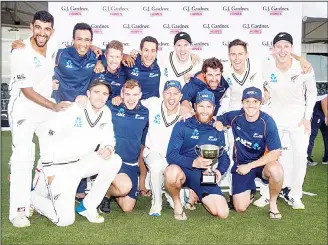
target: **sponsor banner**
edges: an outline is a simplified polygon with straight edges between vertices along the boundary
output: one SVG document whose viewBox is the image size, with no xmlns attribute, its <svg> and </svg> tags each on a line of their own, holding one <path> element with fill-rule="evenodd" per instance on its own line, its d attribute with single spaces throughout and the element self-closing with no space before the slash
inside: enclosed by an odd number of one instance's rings
<svg viewBox="0 0 328 245">
<path fill-rule="evenodd" d="M 249 55 L 256 60 L 260 60 L 269 53 L 273 38 L 279 31 L 286 31 L 292 34 L 295 41 L 294 52 L 300 55 L 301 47 L 301 21 L 302 14 L 301 3 L 267 2 L 195 2 L 191 3 L 183 2 L 49 2 L 49 11 L 54 15 L 56 33 L 60 43 L 65 45 L 71 43 L 72 31 L 75 24 L 79 22 L 85 22 L 91 25 L 94 33 L 93 44 L 103 48 L 111 40 L 115 39 L 124 42 L 124 52 L 129 52 L 133 49 L 139 49 L 141 39 L 148 35 L 154 36 L 159 41 L 159 55 L 167 55 L 173 48 L 173 38 L 179 32 L 184 31 L 190 34 L 193 42 L 192 50 L 203 58 L 207 58 L 215 56 L 227 61 L 227 46 L 230 41 L 237 38 L 248 42 L 250 51 L 254 51 Z"/>
</svg>

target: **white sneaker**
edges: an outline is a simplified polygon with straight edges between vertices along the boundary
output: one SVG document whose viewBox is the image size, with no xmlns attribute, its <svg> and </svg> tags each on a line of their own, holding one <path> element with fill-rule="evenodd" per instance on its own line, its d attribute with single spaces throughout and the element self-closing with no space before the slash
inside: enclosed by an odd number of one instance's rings
<svg viewBox="0 0 328 245">
<path fill-rule="evenodd" d="M 149 215 L 152 216 L 156 217 L 161 216 L 161 207 L 158 207 L 152 206 L 149 212 Z"/>
<path fill-rule="evenodd" d="M 294 209 L 302 210 L 306 208 L 305 207 L 301 200 L 302 199 L 298 199 L 290 198 L 290 200 L 288 202 L 289 205 L 292 206 L 293 210 Z"/>
<path fill-rule="evenodd" d="M 324 165 L 328 165 L 328 161 L 323 161 L 322 164 Z"/>
<path fill-rule="evenodd" d="M 262 196 L 252 204 L 258 207 L 262 207 L 260 208 L 264 207 L 269 204 L 269 199 L 263 196 Z"/>
<path fill-rule="evenodd" d="M 78 206 L 77 205 L 76 212 L 82 216 L 86 217 L 89 221 L 89 222 L 94 223 L 103 223 L 104 221 L 104 217 L 98 214 L 97 209 L 92 210 L 88 210 L 84 207 L 83 202 L 82 200 Z"/>
<path fill-rule="evenodd" d="M 11 224 L 12 223 L 14 227 L 20 228 L 22 227 L 26 227 L 30 226 L 30 222 L 26 216 L 25 215 L 23 216 L 18 216 L 11 220 Z"/>
</svg>

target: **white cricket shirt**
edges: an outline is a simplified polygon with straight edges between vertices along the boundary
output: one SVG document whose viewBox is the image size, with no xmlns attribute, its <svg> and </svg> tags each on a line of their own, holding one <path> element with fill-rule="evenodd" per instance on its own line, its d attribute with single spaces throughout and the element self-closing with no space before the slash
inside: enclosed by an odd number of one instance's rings
<svg viewBox="0 0 328 245">
<path fill-rule="evenodd" d="M 263 77 L 265 81 L 265 85 L 270 95 L 270 104 L 268 112 L 274 119 L 277 125 L 283 127 L 297 127 L 302 118 L 311 119 L 314 105 L 316 101 L 317 93 L 315 78 L 313 70 L 312 72 L 306 74 L 302 74 L 302 69 L 300 63 L 293 58 L 291 68 L 285 72 L 280 71 L 276 66 L 274 59 L 271 59 L 267 66 L 263 67 Z"/>
<path fill-rule="evenodd" d="M 141 102 L 144 106 L 148 108 L 149 112 L 149 127 L 148 132 L 146 138 L 145 147 L 160 154 L 161 156 L 166 157 L 166 153 L 168 145 L 171 135 L 175 123 L 179 121 L 180 103 L 176 113 L 169 116 L 163 100 L 156 97 L 152 97 L 146 100 L 142 100 Z"/>
</svg>

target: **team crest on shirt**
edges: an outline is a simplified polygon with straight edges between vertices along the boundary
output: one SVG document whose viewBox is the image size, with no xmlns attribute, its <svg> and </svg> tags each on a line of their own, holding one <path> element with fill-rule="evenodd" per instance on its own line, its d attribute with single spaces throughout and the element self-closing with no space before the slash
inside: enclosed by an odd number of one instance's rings
<svg viewBox="0 0 328 245">
<path fill-rule="evenodd" d="M 35 68 L 41 67 L 41 63 L 39 59 L 36 57 L 34 57 L 34 62 Z"/>
<path fill-rule="evenodd" d="M 275 74 L 273 72 L 270 76 L 271 82 L 276 83 L 277 83 L 277 78 Z"/>
<path fill-rule="evenodd" d="M 99 79 L 101 79 L 105 80 L 105 78 L 104 74 L 100 74 L 99 77 Z"/>
<path fill-rule="evenodd" d="M 168 68 L 165 68 L 164 71 L 164 76 L 167 77 L 168 77 Z"/>
<path fill-rule="evenodd" d="M 195 128 L 191 137 L 191 139 L 199 139 L 199 131 L 196 129 Z"/>
<path fill-rule="evenodd" d="M 252 147 L 254 150 L 260 150 L 261 148 L 258 143 L 254 143 Z"/>
<path fill-rule="evenodd" d="M 81 117 L 77 117 L 75 121 L 74 127 L 82 127 L 82 121 Z"/>
<path fill-rule="evenodd" d="M 160 116 L 159 114 L 155 115 L 154 122 L 154 123 L 159 124 L 160 124 Z"/>
<path fill-rule="evenodd" d="M 233 85 L 230 77 L 227 78 L 227 83 L 230 85 L 228 86 L 232 86 Z"/>
<path fill-rule="evenodd" d="M 71 60 L 68 60 L 66 63 L 66 68 L 73 68 L 73 65 Z"/>
<path fill-rule="evenodd" d="M 133 68 L 133 69 L 131 73 L 131 75 L 138 76 L 139 76 L 139 71 L 138 67 L 137 67 Z"/>
<path fill-rule="evenodd" d="M 124 108 L 120 108 L 116 115 L 120 117 L 125 117 L 125 113 Z"/>
</svg>

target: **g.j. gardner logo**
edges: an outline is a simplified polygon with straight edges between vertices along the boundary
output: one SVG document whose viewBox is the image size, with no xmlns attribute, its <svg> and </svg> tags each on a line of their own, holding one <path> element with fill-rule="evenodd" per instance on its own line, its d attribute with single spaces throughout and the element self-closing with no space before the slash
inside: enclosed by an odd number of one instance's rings
<svg viewBox="0 0 328 245">
<path fill-rule="evenodd" d="M 79 6 L 63 6 L 62 5 L 61 10 L 69 13 L 69 16 L 81 16 L 83 12 L 88 11 L 89 11 L 89 9 L 85 7 Z"/>
</svg>

